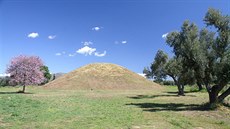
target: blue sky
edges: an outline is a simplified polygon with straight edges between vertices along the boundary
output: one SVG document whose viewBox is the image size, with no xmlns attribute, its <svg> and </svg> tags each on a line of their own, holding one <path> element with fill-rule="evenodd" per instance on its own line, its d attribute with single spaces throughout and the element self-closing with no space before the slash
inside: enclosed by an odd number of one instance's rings
<svg viewBox="0 0 230 129">
<path fill-rule="evenodd" d="M 218 9 L 225 14 L 229 15 L 230 9 L 230 0 L 138 0 L 0 0 L 0 73 L 4 73 L 11 58 L 20 55 L 35 55 L 40 57 L 49 68 L 52 73 L 61 72 L 69 72 L 79 67 L 89 63 L 100 62 L 107 62 L 121 65 L 137 73 L 141 73 L 144 67 L 149 65 L 152 61 L 158 49 L 161 49 L 170 54 L 171 50 L 166 44 L 162 35 L 172 31 L 179 30 L 184 20 L 188 19 L 201 27 L 205 26 L 202 20 L 209 7 Z"/>
</svg>

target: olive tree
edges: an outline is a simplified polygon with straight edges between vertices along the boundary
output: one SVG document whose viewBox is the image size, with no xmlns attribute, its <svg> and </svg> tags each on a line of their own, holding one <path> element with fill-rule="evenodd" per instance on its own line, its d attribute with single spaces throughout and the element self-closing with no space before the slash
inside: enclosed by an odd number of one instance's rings
<svg viewBox="0 0 230 129">
<path fill-rule="evenodd" d="M 230 80 L 230 38 L 229 40 L 230 34 L 230 20 L 229 16 L 224 16 L 218 11 L 213 9 L 209 9 L 205 16 L 204 20 L 207 26 L 214 26 L 218 32 L 216 34 L 206 29 L 199 31 L 197 26 L 193 23 L 188 22 L 190 21 L 185 21 L 182 26 L 180 31 L 171 32 L 167 37 L 166 43 L 171 46 L 176 57 L 182 59 L 181 65 L 183 69 L 187 69 L 194 72 L 194 76 L 189 77 L 191 78 L 195 78 L 198 83 L 205 85 L 209 95 L 210 104 L 215 104 L 223 101 L 225 97 L 230 94 L 230 87 L 220 95 L 219 94 L 222 89 L 227 86 Z"/>
<path fill-rule="evenodd" d="M 150 77 L 154 78 L 157 82 L 160 82 L 168 76 L 171 77 L 178 88 L 178 95 L 184 95 L 184 86 L 187 84 L 191 84 L 193 81 L 194 80 L 189 78 L 192 76 L 193 76 L 193 72 L 191 70 L 185 69 L 182 66 L 182 58 L 177 57 L 179 58 L 174 57 L 170 59 L 169 60 L 168 55 L 161 50 L 158 50 L 153 62 L 151 65 L 150 69 L 145 68 L 143 72 L 144 73 L 145 73 L 148 78 Z"/>
</svg>

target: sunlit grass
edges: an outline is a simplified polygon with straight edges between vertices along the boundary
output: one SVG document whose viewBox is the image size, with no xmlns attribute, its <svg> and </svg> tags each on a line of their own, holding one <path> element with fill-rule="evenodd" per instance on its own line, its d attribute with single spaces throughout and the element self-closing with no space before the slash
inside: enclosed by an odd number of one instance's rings
<svg viewBox="0 0 230 129">
<path fill-rule="evenodd" d="M 91 91 L 81 90 L 45 90 L 41 87 L 27 87 L 27 94 L 20 94 L 14 93 L 20 89 L 20 87 L 6 87 L 0 88 L 0 128 L 77 128 L 81 129 L 96 128 L 100 129 L 103 128 L 160 128 L 164 129 L 167 128 L 205 128 L 210 129 L 223 128 L 230 129 L 230 110 L 226 107 L 212 111 L 202 109 L 202 105 L 208 101 L 208 97 L 207 93 L 199 92 L 190 92 L 189 86 L 186 89 L 186 96 L 182 97 L 178 97 L 176 94 L 176 87 L 168 86 L 162 91 L 150 91 L 142 90 L 144 91 L 130 90 L 123 91 L 103 90 L 95 90 Z"/>
</svg>

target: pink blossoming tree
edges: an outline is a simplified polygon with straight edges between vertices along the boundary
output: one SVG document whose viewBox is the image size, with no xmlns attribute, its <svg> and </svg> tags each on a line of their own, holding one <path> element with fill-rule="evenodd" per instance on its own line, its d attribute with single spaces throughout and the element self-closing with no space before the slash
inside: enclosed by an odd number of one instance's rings
<svg viewBox="0 0 230 129">
<path fill-rule="evenodd" d="M 23 86 L 23 90 L 18 92 L 24 93 L 25 91 L 25 86 L 28 85 L 33 85 L 40 84 L 45 81 L 43 80 L 45 79 L 42 71 L 41 70 L 42 65 L 43 67 L 43 63 L 42 61 L 39 57 L 35 56 L 25 56 L 21 55 L 17 57 L 15 57 L 11 60 L 10 64 L 7 69 L 7 73 L 11 74 L 10 75 L 10 83 L 14 85 L 19 85 Z"/>
</svg>

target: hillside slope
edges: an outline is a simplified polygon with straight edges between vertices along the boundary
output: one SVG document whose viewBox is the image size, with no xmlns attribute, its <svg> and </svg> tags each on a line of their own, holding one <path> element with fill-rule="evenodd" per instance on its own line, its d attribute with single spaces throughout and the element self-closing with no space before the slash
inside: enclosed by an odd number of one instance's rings
<svg viewBox="0 0 230 129">
<path fill-rule="evenodd" d="M 45 85 L 46 88 L 63 89 L 71 90 L 72 89 L 102 89 L 117 89 L 122 90 L 131 89 L 135 90 L 140 89 L 146 89 L 159 88 L 161 87 L 157 84 L 148 80 L 133 72 L 123 67 L 114 64 L 104 63 L 93 63 L 95 64 L 90 64 L 82 67 L 64 75 L 57 79 Z"/>
</svg>

